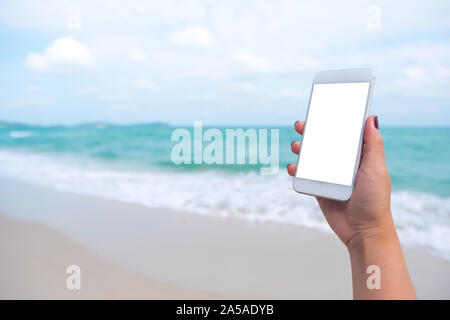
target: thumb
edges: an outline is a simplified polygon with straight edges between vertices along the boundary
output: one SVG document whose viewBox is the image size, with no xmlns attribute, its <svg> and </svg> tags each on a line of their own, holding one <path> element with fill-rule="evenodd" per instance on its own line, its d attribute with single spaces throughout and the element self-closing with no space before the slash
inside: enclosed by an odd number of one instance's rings
<svg viewBox="0 0 450 320">
<path fill-rule="evenodd" d="M 382 137 L 380 132 L 378 128 L 378 116 L 371 116 L 366 120 L 363 139 L 363 157 L 364 161 L 373 161 L 371 160 L 380 161 L 385 161 L 384 145 Z"/>
</svg>

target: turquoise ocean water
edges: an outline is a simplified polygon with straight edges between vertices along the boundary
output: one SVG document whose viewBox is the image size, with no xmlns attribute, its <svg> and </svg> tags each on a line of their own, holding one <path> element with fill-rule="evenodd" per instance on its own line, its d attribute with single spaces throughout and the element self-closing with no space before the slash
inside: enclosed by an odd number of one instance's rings
<svg viewBox="0 0 450 320">
<path fill-rule="evenodd" d="M 164 207 L 226 217 L 235 217 L 260 221 L 272 221 L 298 224 L 328 231 L 327 225 L 312 198 L 296 194 L 291 187 L 291 179 L 285 174 L 285 165 L 296 162 L 296 156 L 290 152 L 290 142 L 300 138 L 291 127 L 278 127 L 280 135 L 280 172 L 273 176 L 260 176 L 259 165 L 174 165 L 171 160 L 171 151 L 176 142 L 169 140 L 175 127 L 165 124 L 148 124 L 119 126 L 101 123 L 87 124 L 75 126 L 36 126 L 7 123 L 0 123 L 0 174 L 50 186 L 62 190 L 90 194 L 157 207 Z M 450 127 L 386 127 L 381 130 L 385 142 L 387 162 L 393 186 L 392 207 L 401 238 L 405 242 L 425 246 L 433 252 L 450 260 Z"/>
</svg>

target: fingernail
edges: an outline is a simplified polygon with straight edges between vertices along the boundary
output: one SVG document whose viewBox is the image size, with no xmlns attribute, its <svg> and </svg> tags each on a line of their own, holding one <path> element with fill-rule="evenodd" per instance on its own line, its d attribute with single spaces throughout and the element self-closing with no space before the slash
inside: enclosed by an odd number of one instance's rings
<svg viewBox="0 0 450 320">
<path fill-rule="evenodd" d="M 374 126 L 377 128 L 375 129 L 379 129 L 378 118 L 376 115 L 373 120 L 374 122 Z"/>
</svg>

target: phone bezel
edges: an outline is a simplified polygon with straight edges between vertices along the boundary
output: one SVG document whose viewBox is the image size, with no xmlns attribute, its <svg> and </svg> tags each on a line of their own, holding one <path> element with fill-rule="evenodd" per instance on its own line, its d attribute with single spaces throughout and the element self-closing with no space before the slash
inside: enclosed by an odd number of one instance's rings
<svg viewBox="0 0 450 320">
<path fill-rule="evenodd" d="M 353 173 L 352 182 L 350 186 L 319 181 L 300 178 L 296 177 L 296 172 L 293 181 L 293 186 L 294 190 L 300 193 L 310 195 L 336 200 L 345 201 L 349 200 L 352 194 L 356 175 L 360 161 L 363 138 L 364 128 L 365 122 L 368 116 L 372 99 L 373 90 L 375 79 L 374 73 L 369 69 L 354 69 L 350 70 L 323 71 L 318 73 L 314 78 L 310 94 L 303 135 L 306 136 L 307 132 L 307 122 L 313 89 L 315 84 L 344 83 L 369 82 L 369 90 L 366 103 L 364 116 L 361 125 L 359 145 Z M 298 165 L 301 153 L 301 146 L 297 160 Z"/>
</svg>

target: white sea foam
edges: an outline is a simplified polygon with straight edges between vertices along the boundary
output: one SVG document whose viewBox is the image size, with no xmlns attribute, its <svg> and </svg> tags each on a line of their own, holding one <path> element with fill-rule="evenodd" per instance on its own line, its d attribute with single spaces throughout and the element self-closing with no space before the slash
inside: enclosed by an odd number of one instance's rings
<svg viewBox="0 0 450 320">
<path fill-rule="evenodd" d="M 14 130 L 9 132 L 9 136 L 12 138 L 26 138 L 31 136 L 34 134 L 30 131 L 14 131 Z"/>
<path fill-rule="evenodd" d="M 262 176 L 257 173 L 225 173 L 212 170 L 198 172 L 170 172 L 158 170 L 150 171 L 127 171 L 108 168 L 105 165 L 51 157 L 46 155 L 0 151 L 0 174 L 52 187 L 61 190 L 93 195 L 134 203 L 138 203 L 150 207 L 162 207 L 208 215 L 215 215 L 225 217 L 234 217 L 263 222 L 269 221 L 296 224 L 329 232 L 329 228 L 314 198 L 297 194 L 292 189 L 292 179 L 283 173 L 273 176 Z M 434 253 L 450 260 L 450 198 L 441 198 L 433 195 L 409 191 L 393 192 L 392 199 L 392 209 L 400 237 L 403 243 L 424 246 Z"/>
</svg>

